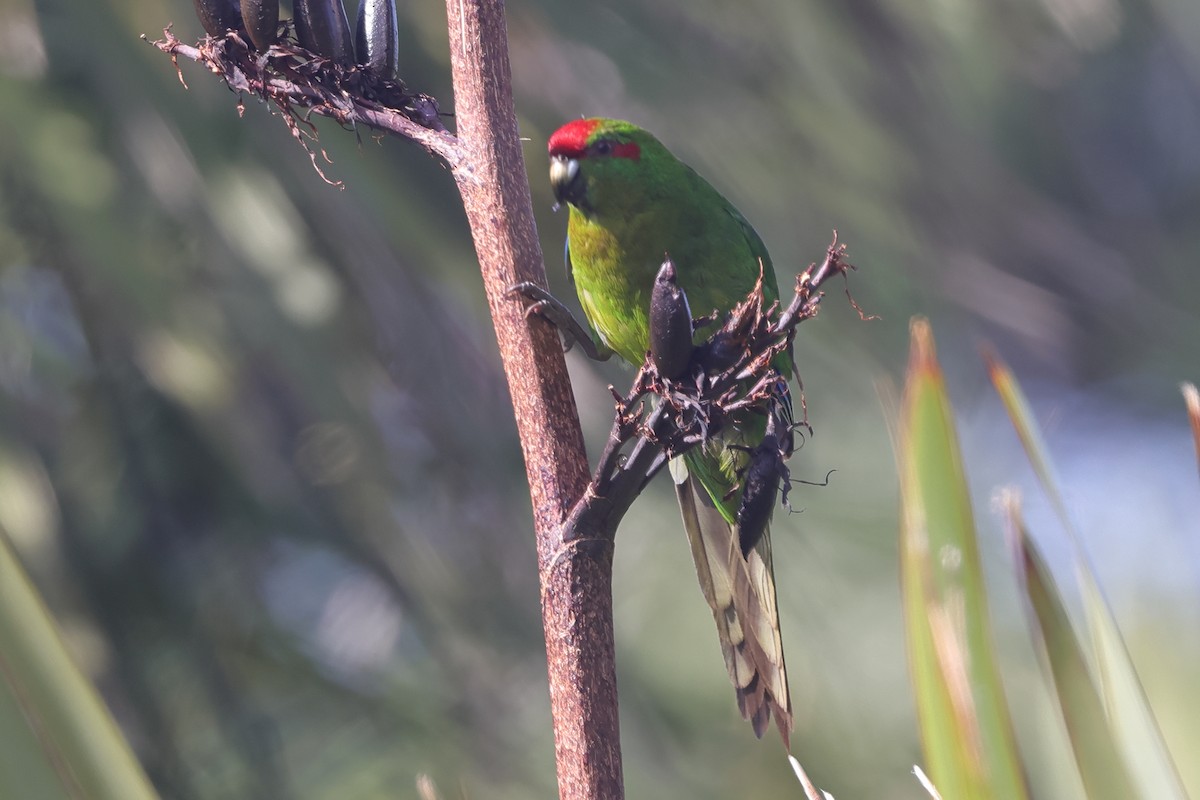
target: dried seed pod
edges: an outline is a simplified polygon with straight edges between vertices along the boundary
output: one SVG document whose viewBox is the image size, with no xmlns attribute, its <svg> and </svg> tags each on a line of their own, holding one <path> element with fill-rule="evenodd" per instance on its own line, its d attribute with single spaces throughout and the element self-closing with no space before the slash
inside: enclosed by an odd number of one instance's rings
<svg viewBox="0 0 1200 800">
<path fill-rule="evenodd" d="M 687 369 L 693 353 L 693 336 L 692 317 L 686 295 L 677 283 L 675 266 L 668 256 L 663 263 L 656 277 L 651 296 L 649 322 L 649 332 L 651 356 L 660 376 L 673 379 L 680 377 Z"/>
<path fill-rule="evenodd" d="M 771 519 L 781 483 L 788 480 L 788 471 L 783 461 L 778 437 L 772 432 L 768 432 L 759 446 L 752 450 L 742 480 L 742 495 L 737 514 L 739 543 L 743 556 L 747 556 L 764 534 Z"/>
<path fill-rule="evenodd" d="M 358 63 L 376 78 L 393 81 L 398 79 L 398 52 L 399 48 L 397 8 L 395 0 L 362 0 L 359 8 L 355 41 Z"/>
<path fill-rule="evenodd" d="M 341 0 L 295 0 L 294 5 L 295 22 L 297 38 L 301 46 L 314 53 L 344 66 L 351 66 L 354 60 L 353 42 L 346 14 Z"/>
<path fill-rule="evenodd" d="M 257 49 L 264 52 L 276 41 L 279 22 L 279 0 L 241 0 L 241 16 L 246 30 L 251 40 Z"/>
<path fill-rule="evenodd" d="M 215 37 L 223 36 L 230 30 L 239 30 L 242 26 L 242 20 L 238 0 L 193 0 L 197 15 L 203 27 L 208 34 Z"/>
</svg>

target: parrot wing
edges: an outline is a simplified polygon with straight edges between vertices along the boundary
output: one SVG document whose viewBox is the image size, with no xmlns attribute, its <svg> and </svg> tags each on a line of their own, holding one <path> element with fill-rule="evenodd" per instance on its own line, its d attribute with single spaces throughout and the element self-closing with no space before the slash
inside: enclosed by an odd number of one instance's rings
<svg viewBox="0 0 1200 800">
<path fill-rule="evenodd" d="M 727 205 L 727 211 L 739 224 L 752 254 L 755 260 L 761 262 L 763 266 L 765 287 L 768 301 L 775 298 L 778 294 L 777 280 L 774 274 L 773 265 L 765 245 L 757 232 L 746 218 L 732 205 Z"/>
<path fill-rule="evenodd" d="M 792 714 L 779 622 L 769 534 L 762 536 L 747 558 L 742 557 L 736 525 L 727 521 L 697 477 L 690 474 L 682 458 L 676 458 L 670 464 L 685 527 L 702 591 L 713 613 L 728 673 L 735 688 L 739 708 L 744 718 L 750 721 L 757 736 L 762 737 L 773 714 L 785 746 L 790 749 Z"/>
</svg>

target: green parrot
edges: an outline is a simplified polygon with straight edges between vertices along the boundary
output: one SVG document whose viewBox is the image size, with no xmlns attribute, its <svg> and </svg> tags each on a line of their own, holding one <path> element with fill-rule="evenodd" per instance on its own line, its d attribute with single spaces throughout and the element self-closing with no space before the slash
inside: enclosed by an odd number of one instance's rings
<svg viewBox="0 0 1200 800">
<path fill-rule="evenodd" d="M 650 346 L 650 305 L 657 272 L 668 254 L 690 306 L 699 313 L 728 312 L 748 295 L 762 273 L 766 302 L 778 298 L 778 287 L 768 253 L 757 233 L 739 211 L 701 176 L 677 158 L 650 133 L 629 122 L 596 118 L 571 121 L 549 137 L 550 179 L 557 200 L 568 203 L 567 264 L 599 352 L 614 352 L 632 365 L 640 367 Z M 670 465 L 701 588 L 714 616 L 728 672 L 736 691 L 739 708 L 760 738 L 773 715 L 786 746 L 789 742 L 792 712 L 779 625 L 769 531 L 749 533 L 745 555 L 737 520 L 749 452 L 763 441 L 766 423 L 755 415 Z M 787 380 L 795 371 L 790 351 L 774 365 Z M 706 333 L 696 332 L 697 345 Z"/>
</svg>

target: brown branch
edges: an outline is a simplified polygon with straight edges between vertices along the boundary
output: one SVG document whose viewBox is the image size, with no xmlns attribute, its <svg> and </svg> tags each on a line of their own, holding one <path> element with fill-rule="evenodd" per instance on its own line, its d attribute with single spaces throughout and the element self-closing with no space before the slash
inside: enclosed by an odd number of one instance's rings
<svg viewBox="0 0 1200 800">
<path fill-rule="evenodd" d="M 582 435 L 557 332 L 542 320 L 524 318 L 523 301 L 507 289 L 525 280 L 545 285 L 544 265 L 532 214 L 532 206 L 513 105 L 503 2 L 499 0 L 447 0 L 448 25 L 459 141 L 465 158 L 454 170 L 474 239 L 516 416 L 533 504 L 560 797 L 564 800 L 619 800 L 623 797 L 611 600 L 613 539 L 611 530 L 575 530 L 570 541 L 565 541 L 563 521 L 589 482 Z"/>
</svg>

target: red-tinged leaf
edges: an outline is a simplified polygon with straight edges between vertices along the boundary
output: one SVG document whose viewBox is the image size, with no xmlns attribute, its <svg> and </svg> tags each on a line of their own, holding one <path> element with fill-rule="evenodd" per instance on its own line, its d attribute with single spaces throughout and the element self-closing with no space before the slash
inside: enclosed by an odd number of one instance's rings
<svg viewBox="0 0 1200 800">
<path fill-rule="evenodd" d="M 1189 382 L 1185 382 L 1180 386 L 1184 397 L 1187 412 L 1193 435 L 1198 461 L 1200 467 L 1200 393 L 1195 385 Z"/>
<path fill-rule="evenodd" d="M 927 770 L 933 783 L 945 797 L 968 800 L 1019 799 L 1027 795 L 991 641 L 985 590 L 970 502 L 950 406 L 928 322 L 918 319 L 911 326 L 912 343 L 898 433 L 902 507 L 901 562 L 908 646 Z"/>
</svg>

